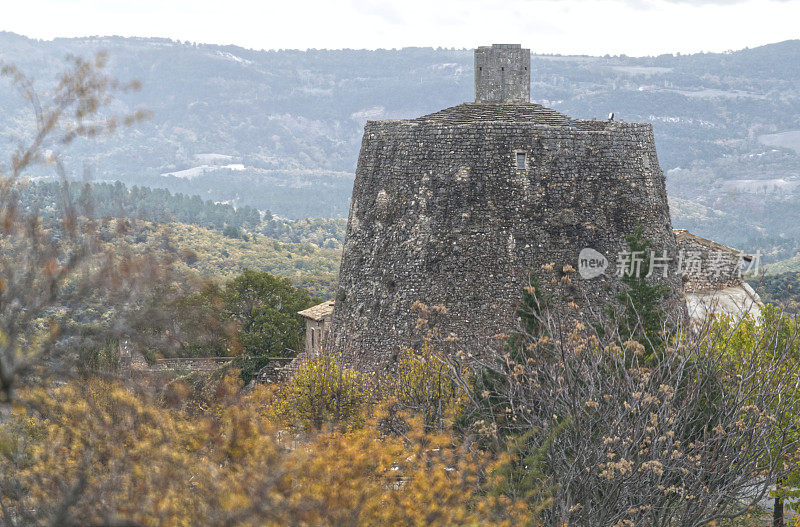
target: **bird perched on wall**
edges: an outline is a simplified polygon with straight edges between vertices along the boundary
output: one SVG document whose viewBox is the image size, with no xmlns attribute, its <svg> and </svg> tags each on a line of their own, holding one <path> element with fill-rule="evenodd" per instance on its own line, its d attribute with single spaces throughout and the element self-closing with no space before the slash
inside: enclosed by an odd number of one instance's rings
<svg viewBox="0 0 800 527">
<path fill-rule="evenodd" d="M 608 117 L 609 122 L 610 121 L 613 121 L 615 116 L 616 115 L 612 112 L 611 112 Z"/>
</svg>

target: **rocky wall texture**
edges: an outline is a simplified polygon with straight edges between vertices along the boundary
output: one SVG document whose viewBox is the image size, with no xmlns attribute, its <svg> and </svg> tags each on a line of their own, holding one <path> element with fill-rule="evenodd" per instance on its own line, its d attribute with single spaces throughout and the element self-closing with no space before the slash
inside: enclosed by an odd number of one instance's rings
<svg viewBox="0 0 800 527">
<path fill-rule="evenodd" d="M 742 275 L 743 269 L 749 265 L 752 257 L 734 249 L 692 234 L 685 230 L 681 229 L 675 231 L 678 245 L 680 270 L 683 278 L 684 288 L 687 293 L 702 292 L 717 290 L 733 286 L 741 286 L 744 282 Z"/>
<path fill-rule="evenodd" d="M 584 305 L 605 303 L 620 289 L 616 266 L 617 254 L 626 249 L 625 237 L 640 224 L 656 250 L 676 255 L 676 241 L 670 222 L 663 175 L 657 160 L 651 125 L 619 122 L 575 120 L 541 106 L 529 104 L 464 104 L 417 119 L 366 123 L 353 192 L 334 315 L 332 347 L 355 362 L 369 368 L 387 367 L 399 349 L 419 342 L 411 306 L 417 299 L 429 305 L 444 304 L 448 309 L 447 326 L 440 329 L 458 335 L 464 347 L 477 352 L 485 339 L 510 329 L 522 290 L 533 270 L 544 287 L 567 265 L 576 267 L 581 249 L 593 248 L 609 260 L 606 273 L 588 281 L 575 276 L 572 287 Z M 667 280 L 677 295 L 681 284 L 677 274 L 671 272 Z M 518 154 L 525 154 L 523 169 L 518 169 Z M 549 263 L 555 264 L 553 272 L 541 269 Z"/>
<path fill-rule="evenodd" d="M 530 50 L 521 48 L 520 44 L 495 44 L 491 46 L 483 46 L 476 49 L 474 55 L 475 89 L 475 101 L 495 103 L 501 102 L 530 103 Z"/>
</svg>

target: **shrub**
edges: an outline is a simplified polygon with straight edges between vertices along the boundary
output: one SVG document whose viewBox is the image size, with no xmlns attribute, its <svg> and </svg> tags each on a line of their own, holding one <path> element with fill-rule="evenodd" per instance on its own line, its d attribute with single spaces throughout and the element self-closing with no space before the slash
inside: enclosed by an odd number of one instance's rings
<svg viewBox="0 0 800 527">
<path fill-rule="evenodd" d="M 185 248 L 181 248 L 178 253 L 179 258 L 188 265 L 194 265 L 198 260 L 198 256 L 196 252 L 191 249 Z"/>
<path fill-rule="evenodd" d="M 353 369 L 347 367 L 335 357 L 325 355 L 300 361 L 293 376 L 276 392 L 275 405 L 275 414 L 282 422 L 304 429 L 321 430 L 324 424 L 330 424 L 347 429 L 358 427 L 364 424 L 371 406 L 374 401 L 372 386 L 367 377 Z"/>
<path fill-rule="evenodd" d="M 442 430 L 451 427 L 465 403 L 466 393 L 452 380 L 447 363 L 436 354 L 429 345 L 423 345 L 419 351 L 405 349 L 399 355 L 393 371 L 382 382 L 384 391 L 390 396 L 394 398 L 400 407 L 422 417 L 426 428 Z"/>
<path fill-rule="evenodd" d="M 262 407 L 268 395 L 264 386 L 245 396 L 236 395 L 240 385 L 233 375 L 218 383 L 215 402 L 199 415 L 171 407 L 164 407 L 122 385 L 93 379 L 49 389 L 24 390 L 20 395 L 21 406 L 0 427 L 0 488 L 3 492 L 0 519 L 10 524 L 39 525 L 356 525 L 490 525 L 505 526 L 531 524 L 537 518 L 524 502 L 494 492 L 496 469 L 508 459 L 495 460 L 484 453 L 460 449 L 450 434 L 426 434 L 417 420 L 408 417 L 409 429 L 404 437 L 383 435 L 372 420 L 356 431 L 335 430 L 313 434 L 302 444 L 286 440 L 286 435 L 263 416 Z"/>
<path fill-rule="evenodd" d="M 468 393 L 470 404 L 465 420 L 469 428 L 498 450 L 510 449 L 519 455 L 506 472 L 507 489 L 516 489 L 524 496 L 539 485 L 552 489 L 552 503 L 543 513 L 545 523 L 556 525 L 701 525 L 717 519 L 743 515 L 770 491 L 770 486 L 794 473 L 798 467 L 796 453 L 800 444 L 800 399 L 795 394 L 800 386 L 792 342 L 796 340 L 797 328 L 783 340 L 772 338 L 769 355 L 759 352 L 756 345 L 737 355 L 736 368 L 730 367 L 730 341 L 696 335 L 663 321 L 659 339 L 649 341 L 653 351 L 607 319 L 590 320 L 574 306 L 570 311 L 545 309 L 528 311 L 538 322 L 519 325 L 514 338 L 506 338 L 470 359 L 479 376 L 462 373 L 462 354 L 442 354 L 459 385 Z M 430 329 L 431 345 L 443 348 L 449 344 Z M 542 460 L 535 474 L 530 467 L 534 460 Z"/>
<path fill-rule="evenodd" d="M 234 226 L 230 225 L 223 228 L 223 235 L 229 238 L 238 239 L 242 238 L 242 233 L 240 229 Z"/>
</svg>

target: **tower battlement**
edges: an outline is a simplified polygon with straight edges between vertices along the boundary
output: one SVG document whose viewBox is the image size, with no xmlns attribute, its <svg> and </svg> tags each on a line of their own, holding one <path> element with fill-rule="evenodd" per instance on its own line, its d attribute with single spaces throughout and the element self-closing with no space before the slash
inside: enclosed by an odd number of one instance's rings
<svg viewBox="0 0 800 527">
<path fill-rule="evenodd" d="M 475 103 L 530 103 L 530 50 L 522 48 L 520 44 L 494 44 L 490 46 L 480 46 L 474 52 L 475 90 Z"/>
</svg>

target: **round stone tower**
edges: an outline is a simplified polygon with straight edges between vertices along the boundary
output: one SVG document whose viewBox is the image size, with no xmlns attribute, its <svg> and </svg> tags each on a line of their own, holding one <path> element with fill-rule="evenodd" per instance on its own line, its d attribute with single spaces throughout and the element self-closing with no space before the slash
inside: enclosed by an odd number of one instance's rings
<svg viewBox="0 0 800 527">
<path fill-rule="evenodd" d="M 465 347 L 479 347 L 483 340 L 511 329 L 523 286 L 549 263 L 557 274 L 567 265 L 577 268 L 580 251 L 590 247 L 609 261 L 605 273 L 587 280 L 573 274 L 577 298 L 601 305 L 620 289 L 616 256 L 627 248 L 625 239 L 639 224 L 657 252 L 675 256 L 676 243 L 670 221 L 663 174 L 658 163 L 651 124 L 577 120 L 529 101 L 530 53 L 518 45 L 495 45 L 475 50 L 475 103 L 466 103 L 415 119 L 366 122 L 356 174 L 333 318 L 331 346 L 352 361 L 373 369 L 388 366 L 399 349 L 417 342 L 416 317 L 410 308 L 417 299 L 429 305 L 444 304 L 448 311 L 443 331 L 456 333 Z M 672 271 L 666 279 L 676 293 L 681 283 Z"/>
</svg>

